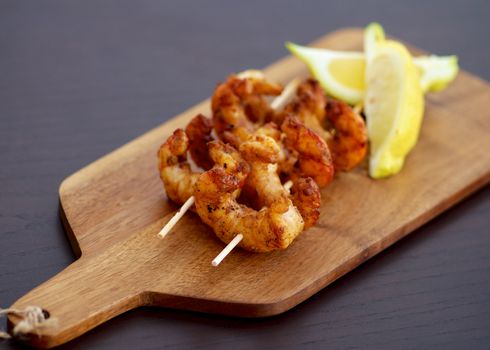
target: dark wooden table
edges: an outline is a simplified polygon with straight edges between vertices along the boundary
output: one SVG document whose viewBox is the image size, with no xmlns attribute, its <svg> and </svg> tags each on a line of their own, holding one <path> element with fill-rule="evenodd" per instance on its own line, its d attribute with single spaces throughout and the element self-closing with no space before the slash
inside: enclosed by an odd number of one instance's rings
<svg viewBox="0 0 490 350">
<path fill-rule="evenodd" d="M 364 25 L 373 20 L 381 21 L 389 33 L 437 54 L 457 54 L 464 69 L 490 80 L 489 1 L 412 1 L 406 7 L 388 0 L 367 2 L 337 1 L 279 2 L 243 1 L 239 2 L 143 1 L 1 1 L 0 8 L 0 306 L 9 306 L 20 296 L 66 267 L 75 259 L 59 221 L 57 189 L 63 179 L 78 169 L 196 103 L 210 94 L 215 84 L 229 73 L 251 67 L 262 67 L 287 54 L 282 44 L 286 40 L 305 43 L 339 27 Z M 485 188 L 286 314 L 266 319 L 247 320 L 161 309 L 140 309 L 125 314 L 62 347 L 68 349 L 124 349 L 189 348 L 212 349 L 377 348 L 490 348 L 490 189 Z M 19 345 L 3 342 L 0 347 L 15 350 Z"/>
</svg>

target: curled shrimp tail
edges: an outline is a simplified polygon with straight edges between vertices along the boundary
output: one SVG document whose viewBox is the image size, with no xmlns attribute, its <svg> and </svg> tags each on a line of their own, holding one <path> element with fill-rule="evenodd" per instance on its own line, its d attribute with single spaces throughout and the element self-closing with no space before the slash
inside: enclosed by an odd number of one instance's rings
<svg viewBox="0 0 490 350">
<path fill-rule="evenodd" d="M 252 164 L 259 163 L 277 163 L 280 153 L 280 149 L 276 141 L 272 137 L 265 135 L 255 135 L 248 140 L 241 144 L 239 149 L 241 154 L 247 162 Z"/>
<path fill-rule="evenodd" d="M 308 110 L 311 114 L 315 115 L 317 119 L 321 122 L 325 119 L 326 112 L 325 108 L 327 104 L 327 99 L 323 90 L 317 80 L 310 78 L 299 85 L 297 92 L 298 99 L 303 109 Z"/>
<path fill-rule="evenodd" d="M 254 77 L 242 78 L 232 75 L 225 82 L 218 85 L 213 94 L 211 101 L 211 107 L 213 114 L 214 127 L 219 138 L 237 147 L 251 135 L 257 128 L 255 124 L 261 125 L 265 122 L 271 120 L 274 112 L 264 97 L 267 96 L 275 96 L 280 94 L 282 90 L 281 86 L 268 82 L 264 78 Z"/>
<path fill-rule="evenodd" d="M 162 180 L 168 196 L 170 199 L 179 204 L 183 204 L 187 199 L 193 195 L 193 187 L 199 175 L 192 172 L 190 165 L 187 161 L 187 151 L 189 147 L 189 140 L 183 129 L 177 129 L 160 147 L 158 152 L 160 176 Z"/>
<path fill-rule="evenodd" d="M 264 135 L 255 135 L 245 142 L 240 147 L 240 153 L 250 166 L 251 170 L 243 189 L 242 198 L 248 203 L 257 209 L 274 206 L 276 211 L 287 210 L 290 203 L 286 193 L 277 174 L 277 163 L 280 157 L 280 148 L 276 141 L 272 138 Z"/>
<path fill-rule="evenodd" d="M 329 148 L 326 142 L 319 135 L 309 128 L 304 125 L 297 117 L 289 115 L 285 119 L 281 127 L 285 135 L 285 140 L 287 145 L 298 153 L 298 160 L 295 166 L 297 167 L 297 174 L 291 174 L 297 177 L 312 177 L 320 188 L 324 187 L 332 181 L 334 174 L 334 168 Z"/>
<path fill-rule="evenodd" d="M 279 128 L 276 123 L 272 122 L 269 122 L 263 125 L 255 131 L 254 135 L 261 135 L 270 137 L 276 141 L 279 142 L 281 137 L 281 132 Z"/>
<path fill-rule="evenodd" d="M 293 182 L 293 185 L 291 189 L 291 194 L 293 203 L 298 209 L 304 221 L 304 230 L 314 225 L 318 220 L 320 215 L 321 197 L 320 189 L 314 180 L 310 177 L 306 178 L 300 178 Z"/>
<path fill-rule="evenodd" d="M 325 140 L 329 138 L 330 134 L 322 126 L 326 113 L 325 108 L 327 104 L 327 98 L 322 88 L 316 80 L 310 78 L 301 83 L 298 87 L 296 93 L 296 98 L 287 105 L 276 117 L 275 121 L 282 123 L 288 115 L 294 115 L 307 127 L 311 129 Z"/>
<path fill-rule="evenodd" d="M 213 124 L 211 119 L 201 114 L 199 114 L 192 119 L 186 127 L 185 132 L 189 139 L 189 152 L 196 165 L 205 170 L 210 169 L 214 164 L 209 154 L 208 146 L 208 142 L 212 141 L 211 133 L 213 129 Z"/>
<path fill-rule="evenodd" d="M 239 97 L 233 90 L 233 86 L 231 81 L 231 77 L 227 81 L 217 86 L 211 100 L 211 107 L 213 115 L 213 121 L 215 130 L 218 137 L 224 141 L 233 145 L 238 146 L 240 142 L 246 139 L 250 133 L 253 133 L 254 129 L 253 123 L 247 118 Z"/>
<path fill-rule="evenodd" d="M 341 171 L 347 171 L 352 169 L 358 165 L 364 158 L 367 152 L 368 142 L 367 131 L 364 119 L 357 113 L 345 102 L 332 99 L 329 99 L 326 109 L 326 118 L 333 128 L 333 137 L 327 140 L 329 146 L 332 152 L 335 169 Z"/>
<path fill-rule="evenodd" d="M 240 181 L 239 187 L 242 187 L 244 182 L 250 171 L 250 168 L 247 162 L 243 159 L 238 150 L 231 146 L 220 141 L 212 141 L 208 143 L 209 151 L 210 156 L 214 163 L 214 168 L 222 168 L 227 174 L 231 174 L 238 178 Z"/>
</svg>

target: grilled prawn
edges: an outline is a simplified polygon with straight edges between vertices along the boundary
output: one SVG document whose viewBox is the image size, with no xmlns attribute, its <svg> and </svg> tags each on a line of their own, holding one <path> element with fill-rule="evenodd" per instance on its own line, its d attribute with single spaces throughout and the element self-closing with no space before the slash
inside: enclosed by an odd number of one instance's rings
<svg viewBox="0 0 490 350">
<path fill-rule="evenodd" d="M 158 153 L 160 177 L 163 182 L 168 197 L 173 201 L 179 204 L 182 204 L 193 195 L 193 187 L 200 173 L 192 171 L 191 167 L 187 159 L 187 153 L 189 150 L 196 164 L 204 169 L 209 169 L 213 165 L 208 155 L 207 144 L 211 138 L 212 124 L 210 119 L 200 114 L 193 118 L 186 128 L 186 132 L 182 129 L 177 129 L 159 148 Z"/>
<path fill-rule="evenodd" d="M 197 212 L 203 221 L 212 228 L 216 234 L 223 242 L 228 243 L 238 234 L 242 234 L 243 238 L 239 245 L 244 249 L 256 252 L 268 252 L 274 250 L 287 248 L 296 237 L 303 231 L 305 224 L 300 212 L 291 199 L 288 192 L 283 187 L 273 163 L 278 157 L 278 148 L 273 139 L 267 136 L 258 136 L 244 142 L 240 147 L 240 153 L 231 147 L 220 142 L 210 142 L 210 153 L 215 163 L 214 167 L 200 175 L 194 187 L 195 204 Z M 257 192 L 259 199 L 265 206 L 259 211 L 237 202 L 237 198 L 247 179 L 251 175 L 251 181 L 261 188 Z"/>
<path fill-rule="evenodd" d="M 212 97 L 211 104 L 213 115 L 214 126 L 217 134 L 222 140 L 238 147 L 240 143 L 247 140 L 249 136 L 255 132 L 258 127 L 262 125 L 271 118 L 274 112 L 264 97 L 267 96 L 276 96 L 281 93 L 282 87 L 276 84 L 271 83 L 260 77 L 254 77 L 242 78 L 232 75 L 225 82 L 218 85 Z"/>
<path fill-rule="evenodd" d="M 288 104 L 285 108 L 283 112 L 277 114 L 274 120 L 281 121 L 289 114 L 297 116 L 305 125 L 323 138 L 327 143 L 331 151 L 335 169 L 339 171 L 346 171 L 350 170 L 359 164 L 365 156 L 367 151 L 367 132 L 365 123 L 362 117 L 351 108 L 347 103 L 329 98 L 324 93 L 318 82 L 313 79 L 308 79 L 300 84 L 297 90 L 297 99 Z"/>
</svg>

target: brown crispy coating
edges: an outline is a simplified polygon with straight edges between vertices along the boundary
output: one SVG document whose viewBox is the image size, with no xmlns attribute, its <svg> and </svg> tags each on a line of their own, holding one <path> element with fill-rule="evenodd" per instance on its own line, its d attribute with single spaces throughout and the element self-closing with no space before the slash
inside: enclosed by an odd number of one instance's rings
<svg viewBox="0 0 490 350">
<path fill-rule="evenodd" d="M 285 144 L 294 150 L 298 153 L 298 160 L 296 164 L 296 168 L 291 175 L 293 178 L 302 177 L 312 177 L 319 187 L 324 187 L 332 181 L 334 173 L 334 169 L 332 160 L 329 149 L 325 141 L 317 134 L 312 130 L 308 128 L 296 117 L 291 115 L 286 117 L 281 127 L 282 130 L 285 134 Z"/>
<path fill-rule="evenodd" d="M 365 123 L 362 117 L 353 110 L 347 103 L 330 98 L 326 96 L 318 82 L 314 79 L 310 78 L 301 83 L 296 91 L 297 98 L 288 104 L 283 111 L 275 116 L 275 121 L 281 121 L 289 115 L 293 115 L 299 118 L 305 125 L 323 138 L 327 143 L 330 149 L 335 169 L 339 171 L 346 171 L 350 170 L 359 164 L 365 156 L 367 151 L 367 132 Z"/>
<path fill-rule="evenodd" d="M 207 144 L 213 140 L 211 134 L 213 127 L 213 123 L 211 119 L 199 114 L 190 121 L 185 130 L 186 134 L 189 139 L 189 152 L 196 165 L 205 170 L 209 169 L 213 166 L 213 162 L 210 156 Z"/>
<path fill-rule="evenodd" d="M 305 222 L 304 229 L 306 229 L 314 225 L 318 220 L 320 215 L 321 197 L 320 189 L 314 180 L 310 177 L 306 178 L 300 178 L 293 182 L 293 185 L 291 189 L 292 200 L 294 205 L 298 208 Z"/>
<path fill-rule="evenodd" d="M 295 99 L 285 106 L 284 110 L 276 115 L 275 121 L 281 124 L 288 115 L 294 115 L 306 125 L 309 128 L 326 140 L 330 137 L 330 133 L 321 126 L 325 118 L 326 113 L 325 108 L 327 104 L 327 98 L 318 82 L 314 79 L 307 79 L 299 85 L 296 92 L 297 98 Z"/>
<path fill-rule="evenodd" d="M 267 162 L 275 157 L 269 148 L 273 139 L 267 136 L 258 136 L 247 141 L 242 145 L 241 150 L 244 157 L 249 157 L 249 161 L 245 162 L 239 152 L 226 149 L 223 143 L 217 142 L 213 145 L 211 155 L 216 164 L 213 168 L 203 173 L 196 182 L 194 193 L 197 212 L 203 221 L 210 226 L 221 240 L 226 243 L 230 242 L 238 233 L 243 234 L 243 239 L 238 245 L 247 250 L 258 252 L 266 252 L 278 249 L 285 249 L 303 229 L 304 223 L 301 215 L 282 186 L 273 163 Z M 241 189 L 250 176 L 255 176 L 256 185 L 261 186 L 259 192 L 267 206 L 260 210 L 255 210 L 236 201 Z"/>
<path fill-rule="evenodd" d="M 334 164 L 336 169 L 342 171 L 346 171 L 350 170 L 356 166 L 363 160 L 367 153 L 368 141 L 367 131 L 364 119 L 358 114 L 345 102 L 333 99 L 329 99 L 326 108 L 326 118 L 334 128 L 333 135 L 327 142 L 332 152 Z"/>
<path fill-rule="evenodd" d="M 282 90 L 281 86 L 268 82 L 264 79 L 254 78 L 245 78 L 241 79 L 232 74 L 225 82 L 218 85 L 213 94 L 211 101 L 211 107 L 213 114 L 213 120 L 215 129 L 218 136 L 223 140 L 237 147 L 242 142 L 246 140 L 257 129 L 257 125 L 261 125 L 272 117 L 273 111 L 263 96 L 275 96 L 280 94 Z"/>
<path fill-rule="evenodd" d="M 192 172 L 190 165 L 187 161 L 187 152 L 189 145 L 189 140 L 183 129 L 177 129 L 160 147 L 158 153 L 160 175 L 169 198 L 179 204 L 183 204 L 187 199 L 193 195 L 193 187 L 198 178 L 199 174 Z"/>
</svg>

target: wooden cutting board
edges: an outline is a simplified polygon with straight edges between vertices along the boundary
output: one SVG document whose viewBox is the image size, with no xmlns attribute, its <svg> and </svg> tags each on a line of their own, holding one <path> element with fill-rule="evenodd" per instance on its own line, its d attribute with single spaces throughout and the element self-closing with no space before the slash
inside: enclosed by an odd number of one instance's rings
<svg viewBox="0 0 490 350">
<path fill-rule="evenodd" d="M 217 268 L 211 266 L 211 261 L 224 246 L 195 214 L 189 213 L 163 241 L 155 236 L 162 226 L 170 219 L 177 207 L 167 201 L 158 173 L 156 153 L 159 146 L 174 129 L 184 126 L 198 112 L 210 115 L 207 100 L 91 164 L 64 180 L 59 191 L 62 217 L 73 246 L 80 258 L 63 271 L 18 300 L 12 307 L 21 308 L 30 305 L 42 306 L 58 323 L 27 338 L 27 342 L 36 347 L 49 348 L 66 342 L 117 315 L 142 305 L 159 306 L 238 316 L 257 317 L 279 314 L 293 307 L 489 182 L 490 178 L 490 88 L 487 83 L 462 71 L 454 83 L 444 92 L 427 96 L 425 118 L 419 142 L 408 158 L 403 171 L 391 179 L 375 181 L 369 178 L 364 169 L 338 174 L 334 182 L 322 191 L 322 215 L 316 226 L 301 234 L 287 250 L 264 254 L 257 254 L 236 250 Z M 344 50 L 362 50 L 362 31 L 358 29 L 345 29 L 326 36 L 315 42 L 315 46 Z M 295 77 L 308 75 L 304 63 L 288 56 L 265 69 L 266 75 L 275 82 L 286 83 Z M 10 317 L 10 328 L 19 320 Z"/>
</svg>

